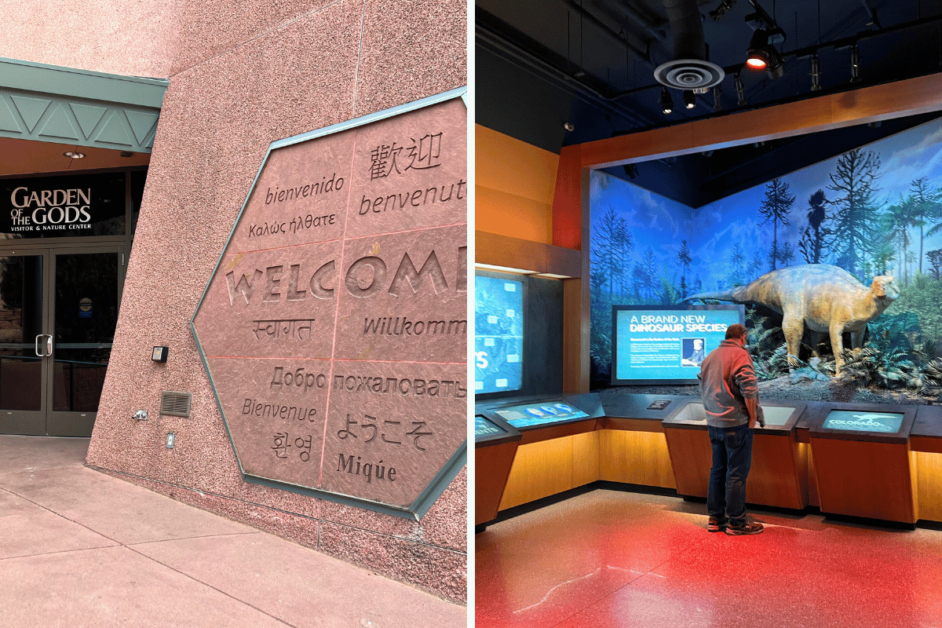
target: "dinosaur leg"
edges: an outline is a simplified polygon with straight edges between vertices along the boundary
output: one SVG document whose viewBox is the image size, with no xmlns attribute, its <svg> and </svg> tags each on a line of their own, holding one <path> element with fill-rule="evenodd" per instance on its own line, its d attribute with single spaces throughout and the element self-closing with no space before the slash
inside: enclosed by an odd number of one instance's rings
<svg viewBox="0 0 942 628">
<path fill-rule="evenodd" d="M 830 326 L 829 331 L 832 349 L 834 354 L 836 364 L 835 375 L 839 376 L 844 362 L 842 354 L 843 352 L 843 340 L 842 336 L 843 330 L 843 326 L 838 323 L 832 323 Z"/>
<path fill-rule="evenodd" d="M 863 339 L 866 327 L 859 331 L 855 331 L 851 332 L 851 345 L 853 350 L 856 355 L 862 347 Z"/>
<path fill-rule="evenodd" d="M 783 317 L 782 329 L 785 336 L 788 353 L 789 372 L 791 373 L 798 364 L 797 360 L 799 353 L 804 326 L 803 319 L 799 316 L 789 316 L 787 312 Z"/>
</svg>

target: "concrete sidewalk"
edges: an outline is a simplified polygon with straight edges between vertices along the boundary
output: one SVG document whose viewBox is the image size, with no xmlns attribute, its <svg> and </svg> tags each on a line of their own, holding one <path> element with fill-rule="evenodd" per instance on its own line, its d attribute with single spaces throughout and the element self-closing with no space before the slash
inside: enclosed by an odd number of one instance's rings
<svg viewBox="0 0 942 628">
<path fill-rule="evenodd" d="M 466 627 L 467 609 L 266 533 L 189 506 L 83 466 L 89 440 L 8 436 L 0 436 L 0 627 L 184 626 L 189 627 L 245 626 L 254 628 L 296 626 L 379 628 Z"/>
</svg>

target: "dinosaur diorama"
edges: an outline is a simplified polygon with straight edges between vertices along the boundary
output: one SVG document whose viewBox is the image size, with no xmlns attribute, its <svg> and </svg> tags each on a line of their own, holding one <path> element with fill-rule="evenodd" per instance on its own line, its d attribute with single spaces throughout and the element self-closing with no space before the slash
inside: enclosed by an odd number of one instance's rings
<svg viewBox="0 0 942 628">
<path fill-rule="evenodd" d="M 797 358 L 803 334 L 805 330 L 818 337 L 828 334 L 836 363 L 836 374 L 839 375 L 843 364 L 843 332 L 850 332 L 852 350 L 861 348 L 867 323 L 883 313 L 900 294 L 892 276 L 886 275 L 875 277 L 869 289 L 846 271 L 836 266 L 825 264 L 811 264 L 784 268 L 767 273 L 748 284 L 725 291 L 697 293 L 682 300 L 689 301 L 694 299 L 728 301 L 744 304 L 759 304 L 782 315 L 782 328 L 786 341 L 790 369 L 797 365 Z M 816 357 L 818 340 L 813 343 Z"/>
</svg>

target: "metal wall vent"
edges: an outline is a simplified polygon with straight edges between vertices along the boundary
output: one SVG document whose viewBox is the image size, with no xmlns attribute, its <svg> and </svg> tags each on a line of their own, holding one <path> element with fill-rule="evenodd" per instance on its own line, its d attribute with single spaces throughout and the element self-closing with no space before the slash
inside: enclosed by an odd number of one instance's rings
<svg viewBox="0 0 942 628">
<path fill-rule="evenodd" d="M 161 394 L 160 415 L 164 415 L 184 417 L 188 418 L 190 413 L 192 394 L 188 393 L 164 391 Z"/>
</svg>

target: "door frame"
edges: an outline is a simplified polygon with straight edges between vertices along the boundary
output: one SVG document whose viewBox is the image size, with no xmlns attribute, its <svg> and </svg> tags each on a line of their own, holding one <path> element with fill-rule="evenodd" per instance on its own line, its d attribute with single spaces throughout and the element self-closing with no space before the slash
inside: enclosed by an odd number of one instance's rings
<svg viewBox="0 0 942 628">
<path fill-rule="evenodd" d="M 55 283 L 57 259 L 58 255 L 76 255 L 102 253 L 115 253 L 118 257 L 117 271 L 116 300 L 119 310 L 123 289 L 126 252 L 124 243 L 96 243 L 83 246 L 73 241 L 70 246 L 52 247 L 48 249 L 49 265 L 49 290 L 44 296 L 48 323 L 45 327 L 53 338 L 54 349 L 47 366 L 44 395 L 45 419 L 45 436 L 90 436 L 97 416 L 97 412 L 63 411 L 56 410 L 54 405 L 55 383 L 55 362 L 56 358 L 55 335 L 56 314 L 55 309 Z"/>
<path fill-rule="evenodd" d="M 23 410 L 9 409 L 0 407 L 0 434 L 39 435 L 45 435 L 47 410 L 46 405 L 46 394 L 49 377 L 49 362 L 40 357 L 40 410 Z M 43 286 L 39 311 L 42 320 L 39 329 L 44 337 L 48 325 L 48 309 L 47 305 L 48 285 L 51 280 L 49 272 L 49 257 L 47 248 L 34 246 L 28 247 L 1 246 L 0 251 L 0 258 L 11 257 L 23 257 L 38 256 L 42 260 L 41 281 Z M 37 335 L 36 339 L 40 344 L 46 341 Z M 28 338 L 24 338 L 24 344 L 28 343 Z"/>
<path fill-rule="evenodd" d="M 127 244 L 122 241 L 84 243 L 76 240 L 51 242 L 40 239 L 33 241 L 14 240 L 10 245 L 0 245 L 0 257 L 41 256 L 43 289 L 41 311 L 43 320 L 40 328 L 44 337 L 53 336 L 53 351 L 50 356 L 44 349 L 41 372 L 41 402 L 39 411 L 11 410 L 0 408 L 0 434 L 7 434 L 84 437 L 90 436 L 98 412 L 56 411 L 53 404 L 54 388 L 54 369 L 56 353 L 55 340 L 55 269 L 57 256 L 72 254 L 114 253 L 118 255 L 117 300 L 119 311 L 122 297 L 127 264 Z M 47 339 L 43 338 L 39 343 L 44 345 Z"/>
</svg>

